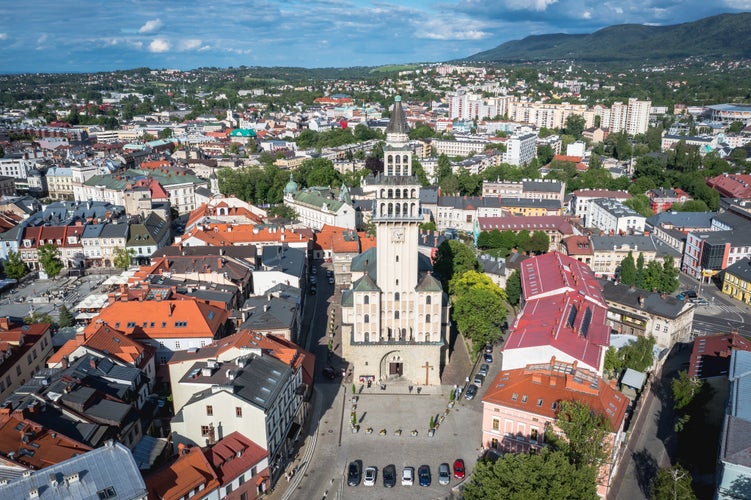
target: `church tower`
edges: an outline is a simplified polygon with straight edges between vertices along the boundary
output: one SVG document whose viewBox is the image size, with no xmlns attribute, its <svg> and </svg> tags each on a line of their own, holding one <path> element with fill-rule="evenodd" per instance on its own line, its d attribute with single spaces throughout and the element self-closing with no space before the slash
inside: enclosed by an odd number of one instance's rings
<svg viewBox="0 0 751 500">
<path fill-rule="evenodd" d="M 376 196 L 372 220 L 377 229 L 377 242 L 378 284 L 383 292 L 391 295 L 413 291 L 417 285 L 418 273 L 418 248 L 419 226 L 422 221 L 419 200 L 420 185 L 417 177 L 412 175 L 412 151 L 408 146 L 408 127 L 399 96 L 397 96 L 386 133 L 386 144 L 383 149 L 384 153 L 384 172 L 375 178 Z"/>
<path fill-rule="evenodd" d="M 376 246 L 351 259 L 352 287 L 342 293 L 342 338 L 343 356 L 351 363 L 355 382 L 401 383 L 419 386 L 440 384 L 440 373 L 445 355 L 449 307 L 440 282 L 431 275 L 432 265 L 429 257 L 419 252 L 419 225 L 423 221 L 420 208 L 420 183 L 412 171 L 413 152 L 408 143 L 408 126 L 400 98 L 396 97 L 387 131 L 384 149 L 384 171 L 364 181 L 375 195 L 372 216 L 377 238 Z"/>
</svg>

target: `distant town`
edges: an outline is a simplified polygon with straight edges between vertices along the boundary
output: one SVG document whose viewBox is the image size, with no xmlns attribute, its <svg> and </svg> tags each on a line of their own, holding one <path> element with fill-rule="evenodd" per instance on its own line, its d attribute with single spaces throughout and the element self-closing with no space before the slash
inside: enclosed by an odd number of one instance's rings
<svg viewBox="0 0 751 500">
<path fill-rule="evenodd" d="M 555 63 L 530 65 L 432 64 L 334 70 L 271 68 L 138 69 L 111 73 L 0 75 L 0 498 L 256 499 L 369 498 L 511 498 L 520 491 L 539 491 L 539 498 L 751 498 L 751 465 L 745 443 L 751 412 L 743 403 L 751 390 L 751 112 L 747 79 L 751 61 L 689 60 L 624 69 Z"/>
</svg>

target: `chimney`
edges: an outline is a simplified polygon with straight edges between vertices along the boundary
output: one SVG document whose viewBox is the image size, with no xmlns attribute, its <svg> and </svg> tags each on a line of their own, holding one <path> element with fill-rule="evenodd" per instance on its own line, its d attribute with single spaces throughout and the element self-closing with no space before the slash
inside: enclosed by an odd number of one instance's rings
<svg viewBox="0 0 751 500">
<path fill-rule="evenodd" d="M 89 364 L 92 369 L 96 369 L 97 368 L 97 364 L 96 359 L 92 359 L 94 358 L 90 359 L 90 363 Z"/>
<path fill-rule="evenodd" d="M 69 361 L 68 356 L 63 356 L 61 363 L 61 366 L 63 370 L 67 369 L 69 365 Z"/>
<path fill-rule="evenodd" d="M 170 303 L 169 306 L 169 311 L 168 316 L 171 317 L 172 317 L 172 314 L 175 308 L 175 304 L 174 303 Z"/>
<path fill-rule="evenodd" d="M 11 328 L 10 323 L 9 317 L 5 316 L 6 317 L 0 317 L 0 330 L 8 331 Z"/>
</svg>

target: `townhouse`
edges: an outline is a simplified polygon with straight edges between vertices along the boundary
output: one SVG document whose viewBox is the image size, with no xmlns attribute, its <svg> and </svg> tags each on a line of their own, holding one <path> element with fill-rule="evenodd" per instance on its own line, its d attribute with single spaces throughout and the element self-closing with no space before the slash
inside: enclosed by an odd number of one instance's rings
<svg viewBox="0 0 751 500">
<path fill-rule="evenodd" d="M 629 400 L 611 386 L 595 372 L 581 367 L 576 362 L 568 363 L 552 357 L 548 361 L 500 371 L 489 387 L 483 399 L 482 448 L 514 453 L 536 453 L 546 446 L 545 432 L 563 433 L 557 425 L 561 401 L 578 401 L 604 417 L 609 427 L 603 446 L 606 451 L 606 459 L 598 471 L 597 494 L 604 499 L 609 491 L 614 465 L 620 446 L 624 439 L 624 426 Z"/>
<path fill-rule="evenodd" d="M 126 296 L 104 308 L 94 321 L 100 320 L 136 340 L 150 345 L 156 349 L 157 365 L 164 365 L 174 352 L 184 349 L 197 348 L 211 343 L 214 339 L 222 337 L 226 333 L 228 312 L 224 309 L 194 300 L 179 300 L 170 298 L 162 299 L 160 295 L 156 295 L 153 300 L 128 300 Z"/>
<path fill-rule="evenodd" d="M 352 229 L 356 229 L 356 214 L 346 186 L 342 186 L 338 193 L 334 193 L 330 188 L 314 187 L 300 190 L 290 175 L 290 180 L 285 187 L 284 194 L 284 204 L 295 211 L 296 217 L 302 224 L 318 231 L 325 225 L 341 227 Z"/>
<path fill-rule="evenodd" d="M 616 191 L 597 189 L 583 189 L 574 191 L 571 195 L 569 210 L 576 216 L 581 218 L 583 226 L 588 227 L 592 226 L 590 219 L 590 206 L 593 200 L 598 199 L 612 199 L 622 201 L 632 198 L 632 195 L 625 191 Z"/>
<path fill-rule="evenodd" d="M 568 218 L 560 216 L 504 216 L 502 217 L 478 217 L 473 229 L 473 233 L 476 241 L 481 231 L 491 231 L 496 230 L 503 231 L 510 230 L 516 233 L 527 230 L 530 234 L 536 231 L 543 231 L 549 238 L 549 249 L 553 250 L 557 249 L 564 238 L 574 235 L 575 231 Z"/>
<path fill-rule="evenodd" d="M 592 261 L 590 266 L 597 277 L 614 277 L 622 261 L 631 252 L 635 261 L 642 254 L 646 265 L 657 258 L 657 246 L 650 236 L 638 235 L 594 235 L 590 237 L 593 253 Z M 675 251 L 676 262 L 681 258 Z"/>
<path fill-rule="evenodd" d="M 646 195 L 650 200 L 650 206 L 652 211 L 656 214 L 670 210 L 673 204 L 682 203 L 692 199 L 686 192 L 679 188 L 673 188 L 667 189 L 661 188 L 657 188 L 648 191 Z"/>
<path fill-rule="evenodd" d="M 605 232 L 615 234 L 625 234 L 637 232 L 642 233 L 644 232 L 646 218 L 617 200 L 611 199 L 594 199 L 590 204 L 586 220 L 587 227 L 593 227 Z"/>
<path fill-rule="evenodd" d="M 692 325 L 696 306 L 686 301 L 680 301 L 676 297 L 640 289 L 622 284 L 618 284 L 608 281 L 602 281 L 603 294 L 608 305 L 607 320 L 608 324 L 614 333 L 645 337 L 650 335 L 654 337 L 657 345 L 662 349 L 671 349 L 676 343 L 688 341 L 691 337 Z"/>
<path fill-rule="evenodd" d="M 44 365 L 52 352 L 51 325 L 38 323 L 26 325 L 13 323 L 8 317 L 0 317 L 0 401 L 3 401 L 19 387 L 32 378 Z"/>
<path fill-rule="evenodd" d="M 185 233 L 177 243 L 187 246 L 255 246 L 259 255 L 264 246 L 275 245 L 284 245 L 288 247 L 302 249 L 307 253 L 311 248 L 314 240 L 314 232 L 309 229 L 288 229 L 274 225 L 234 224 L 228 223 L 209 223 L 198 225 L 191 230 Z"/>
<path fill-rule="evenodd" d="M 521 181 L 503 181 L 499 180 L 493 181 L 484 180 L 482 186 L 482 196 L 487 197 L 494 196 L 502 198 L 509 197 L 534 199 L 537 200 L 555 200 L 559 201 L 562 207 L 565 197 L 565 182 L 554 180 L 543 179 L 539 180 L 525 179 Z"/>
<path fill-rule="evenodd" d="M 439 196 L 437 206 L 434 216 L 436 227 L 439 231 L 443 231 L 447 229 L 454 229 L 466 232 L 471 232 L 477 219 L 491 217 L 501 217 L 503 214 L 500 199 L 496 197 L 456 196 Z"/>
<path fill-rule="evenodd" d="M 722 292 L 725 294 L 745 303 L 751 305 L 751 259 L 744 257 L 726 268 L 723 274 Z"/>
<path fill-rule="evenodd" d="M 268 290 L 278 284 L 284 284 L 303 289 L 305 285 L 305 277 L 307 273 L 307 261 L 306 254 L 302 249 L 288 247 L 284 245 L 268 246 L 263 247 L 260 258 L 260 266 L 253 273 L 253 294 L 262 296 Z"/>
</svg>

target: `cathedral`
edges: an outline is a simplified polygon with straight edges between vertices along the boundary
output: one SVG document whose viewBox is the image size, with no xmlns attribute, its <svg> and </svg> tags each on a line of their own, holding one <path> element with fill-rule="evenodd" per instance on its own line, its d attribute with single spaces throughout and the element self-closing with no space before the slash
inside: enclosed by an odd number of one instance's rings
<svg viewBox="0 0 751 500">
<path fill-rule="evenodd" d="M 397 95 L 386 134 L 386 144 L 384 148 L 384 171 L 367 181 L 376 192 L 371 220 L 377 229 L 377 246 L 355 257 L 351 262 L 352 286 L 342 294 L 342 336 L 343 356 L 351 364 L 355 382 L 402 382 L 417 386 L 440 384 L 440 376 L 447 350 L 449 325 L 449 305 L 439 280 L 431 275 L 432 265 L 430 259 L 418 251 L 419 227 L 423 220 L 420 208 L 420 183 L 412 171 L 412 152 L 408 144 L 408 126 L 400 100 Z"/>
</svg>

